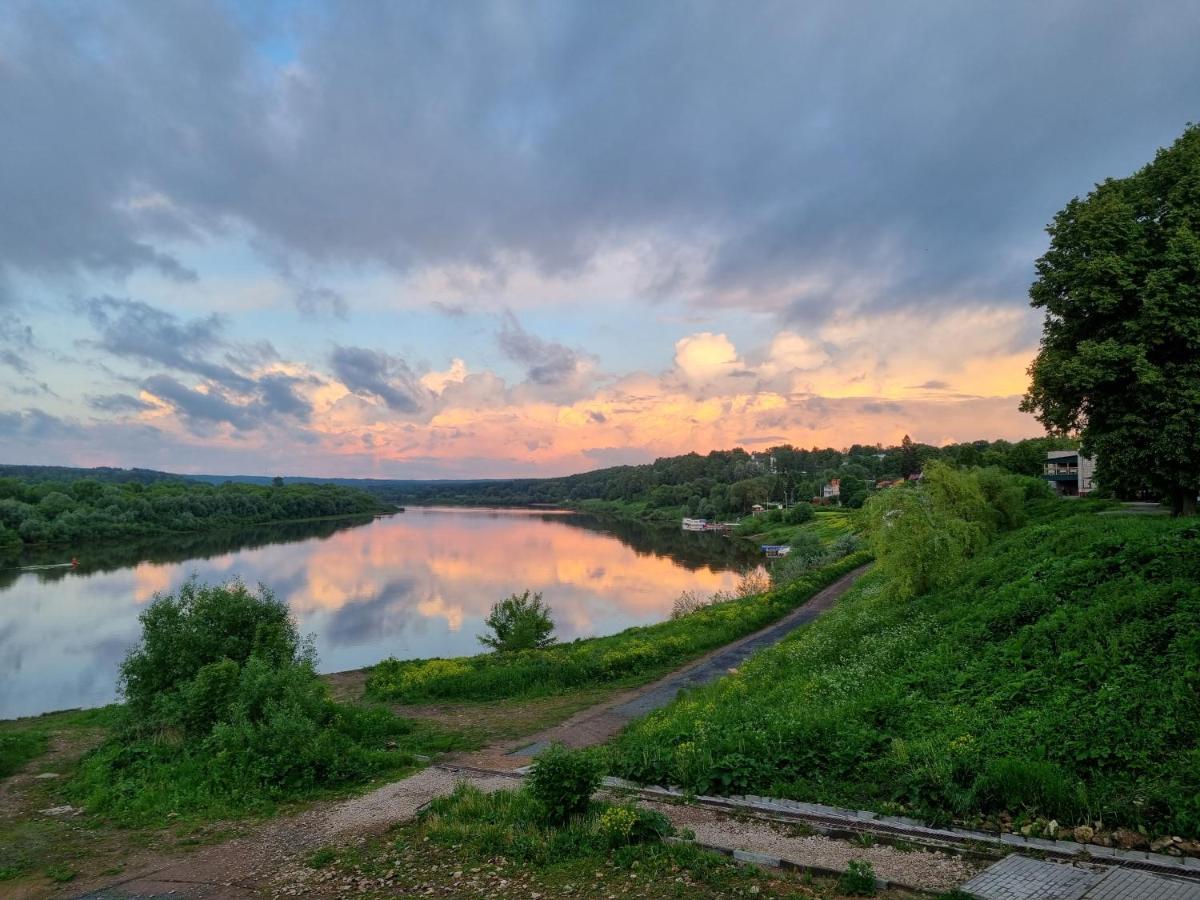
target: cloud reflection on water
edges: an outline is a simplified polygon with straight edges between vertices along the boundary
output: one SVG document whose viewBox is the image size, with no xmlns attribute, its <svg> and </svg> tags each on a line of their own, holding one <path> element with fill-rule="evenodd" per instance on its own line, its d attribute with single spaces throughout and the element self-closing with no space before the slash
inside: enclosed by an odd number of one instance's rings
<svg viewBox="0 0 1200 900">
<path fill-rule="evenodd" d="M 68 707 L 97 705 L 113 700 L 117 665 L 138 634 L 137 616 L 156 592 L 175 591 L 191 574 L 210 582 L 238 575 L 248 584 L 265 583 L 290 605 L 302 631 L 314 634 L 323 671 L 360 667 L 392 654 L 402 657 L 461 655 L 480 651 L 476 638 L 491 604 L 508 594 L 528 589 L 542 592 L 553 609 L 560 638 L 568 640 L 663 619 L 681 590 L 712 592 L 732 587 L 738 555 L 717 538 L 595 523 L 580 517 L 525 511 L 411 509 L 406 513 L 357 527 L 321 528 L 288 542 L 271 543 L 270 529 L 261 529 L 247 546 L 217 541 L 210 552 L 200 545 L 178 554 L 146 553 L 147 561 L 103 562 L 103 552 L 81 557 L 80 571 L 8 574 L 0 583 L 0 718 Z"/>
</svg>

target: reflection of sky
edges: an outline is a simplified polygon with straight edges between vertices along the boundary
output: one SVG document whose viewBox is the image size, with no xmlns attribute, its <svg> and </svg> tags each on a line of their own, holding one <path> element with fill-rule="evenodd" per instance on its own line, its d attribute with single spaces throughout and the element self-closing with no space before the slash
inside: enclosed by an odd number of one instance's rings
<svg viewBox="0 0 1200 900">
<path fill-rule="evenodd" d="M 542 592 L 552 607 L 560 639 L 616 632 L 628 626 L 662 620 L 682 589 L 710 592 L 730 587 L 735 576 L 703 567 L 692 571 L 665 557 L 639 553 L 612 536 L 545 517 L 512 512 L 410 509 L 407 513 L 321 538 L 265 546 L 181 563 L 147 563 L 111 572 L 75 573 L 50 581 L 31 571 L 0 592 L 0 718 L 71 707 L 100 705 L 113 699 L 117 666 L 138 635 L 137 615 L 156 592 L 174 590 L 192 573 L 209 582 L 239 575 L 249 584 L 264 583 L 289 603 L 303 632 L 315 634 L 322 671 L 335 671 L 367 665 L 391 654 L 402 658 L 472 654 L 481 650 L 476 640 L 491 604 L 509 594 L 529 589 Z"/>
</svg>

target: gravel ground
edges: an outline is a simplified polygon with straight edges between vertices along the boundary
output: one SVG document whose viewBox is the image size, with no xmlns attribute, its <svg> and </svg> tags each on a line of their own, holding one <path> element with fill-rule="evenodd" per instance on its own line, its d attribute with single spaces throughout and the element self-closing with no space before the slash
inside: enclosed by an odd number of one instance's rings
<svg viewBox="0 0 1200 900">
<path fill-rule="evenodd" d="M 322 805 L 291 818 L 271 822 L 252 834 L 155 866 L 100 891 L 81 895 L 85 898 L 109 900 L 116 898 L 171 896 L 228 900 L 257 896 L 259 887 L 303 869 L 303 858 L 320 847 L 382 831 L 399 822 L 410 821 L 421 807 L 436 797 L 451 792 L 457 782 L 465 780 L 485 791 L 514 787 L 520 782 L 510 777 L 454 772 L 431 766 L 403 780 L 382 786 L 371 792 L 330 805 Z"/>
<path fill-rule="evenodd" d="M 640 805 L 661 811 L 679 828 L 691 828 L 698 842 L 716 847 L 753 851 L 804 865 L 844 870 L 852 859 L 864 859 L 871 863 L 878 877 L 903 886 L 929 891 L 947 891 L 968 880 L 986 867 L 988 863 L 972 861 L 949 853 L 919 849 L 903 851 L 881 842 L 867 848 L 856 842 L 817 835 L 795 836 L 787 826 L 763 821 L 737 819 L 700 807 L 640 801 Z"/>
<path fill-rule="evenodd" d="M 437 796 L 451 793 L 457 782 L 465 780 L 485 792 L 518 787 L 520 783 L 518 779 L 501 776 L 489 776 L 466 772 L 454 773 L 432 766 L 404 780 L 386 785 L 367 794 L 347 800 L 329 809 L 323 810 L 320 819 L 312 824 L 325 840 L 331 840 L 341 834 L 353 832 L 358 834 L 385 829 L 394 824 L 412 819 L 420 808 Z"/>
</svg>

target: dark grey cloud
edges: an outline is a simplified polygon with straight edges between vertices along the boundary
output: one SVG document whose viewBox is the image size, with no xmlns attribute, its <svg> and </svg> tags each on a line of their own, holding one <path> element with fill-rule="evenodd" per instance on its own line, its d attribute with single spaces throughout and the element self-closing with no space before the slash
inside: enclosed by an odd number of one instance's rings
<svg viewBox="0 0 1200 900">
<path fill-rule="evenodd" d="M 296 391 L 299 385 L 313 382 L 313 380 L 273 373 L 260 377 L 257 382 L 258 392 L 265 409 L 274 414 L 291 416 L 302 422 L 307 422 L 311 419 L 312 407 L 308 400 Z"/>
<path fill-rule="evenodd" d="M 168 369 L 196 377 L 200 384 L 191 387 L 161 370 L 142 380 L 105 370 L 115 380 L 138 385 L 169 405 L 195 434 L 203 434 L 215 424 L 226 423 L 241 431 L 293 422 L 306 423 L 311 419 L 312 405 L 297 388 L 320 381 L 314 377 L 271 372 L 255 374 L 253 369 L 280 360 L 277 352 L 268 340 L 244 344 L 227 341 L 223 319 L 216 315 L 188 320 L 142 301 L 101 295 L 76 304 L 95 328 L 96 339 L 82 342 L 120 359 L 133 361 L 147 367 Z M 100 412 L 127 414 L 154 407 L 150 403 L 125 393 L 86 395 L 87 405 Z"/>
<path fill-rule="evenodd" d="M 580 354 L 562 344 L 544 340 L 526 331 L 511 312 L 506 312 L 503 317 L 501 328 L 497 335 L 497 340 L 501 349 L 509 358 L 525 367 L 526 375 L 530 381 L 538 385 L 556 386 L 570 380 L 578 373 L 582 360 Z"/>
<path fill-rule="evenodd" d="M 88 405 L 92 408 L 102 412 L 120 414 L 130 414 L 154 408 L 153 404 L 149 403 L 131 395 L 118 393 L 103 395 L 87 395 L 85 399 Z"/>
<path fill-rule="evenodd" d="M 51 441 L 74 437 L 82 433 L 80 427 L 75 423 L 52 415 L 37 409 L 27 409 L 23 411 L 0 412 L 0 441 Z"/>
<path fill-rule="evenodd" d="M 174 409 L 193 432 L 202 434 L 213 425 L 227 423 L 240 431 L 249 431 L 284 423 L 287 418 L 306 423 L 311 418 L 311 404 L 296 391 L 296 386 L 305 383 L 306 379 L 276 374 L 266 375 L 254 382 L 251 394 L 247 397 L 232 397 L 216 385 L 211 384 L 203 391 L 191 388 L 167 374 L 158 374 L 145 379 L 141 386 Z"/>
<path fill-rule="evenodd" d="M 392 410 L 403 413 L 416 413 L 426 408 L 431 396 L 404 359 L 380 351 L 358 347 L 336 346 L 330 357 L 333 373 L 351 391 L 362 396 L 378 397 Z"/>
<path fill-rule="evenodd" d="M 13 314 L 4 312 L 0 317 L 0 364 L 8 367 L 22 375 L 29 375 L 33 371 L 26 355 L 34 348 L 32 327 Z"/>
<path fill-rule="evenodd" d="M 226 346 L 223 320 L 215 314 L 202 318 L 183 320 L 174 314 L 141 301 L 104 295 L 88 299 L 79 304 L 98 333 L 94 345 L 114 356 L 134 360 L 146 365 L 161 366 L 201 376 L 227 386 L 248 388 L 252 382 L 229 366 L 212 360 L 210 355 Z"/>
<path fill-rule="evenodd" d="M 717 302 L 772 303 L 803 319 L 854 303 L 876 308 L 974 298 L 1021 301 L 1045 222 L 1065 201 L 1105 176 L 1135 169 L 1198 115 L 1200 8 L 1189 0 L 1095 5 L 1084 1 L 878 5 L 868 15 L 848 4 L 638 3 L 333 4 L 319 16 L 283 19 L 264 12 L 252 30 L 220 2 L 48 4 L 27 0 L 10 5 L 0 40 L 0 107 L 5 113 L 5 161 L 0 178 L 0 265 L 27 271 L 159 269 L 177 278 L 190 276 L 169 249 L 240 223 L 272 252 L 309 261 L 380 261 L 400 268 L 450 262 L 502 267 L 504 259 L 528 259 L 549 272 L 576 268 L 616 241 L 645 239 L 668 246 L 653 284 L 686 285 L 692 277 L 668 249 L 679 244 L 702 248 L 704 268 L 695 287 Z M 294 38 L 295 64 L 282 71 L 259 53 L 264 32 Z"/>
<path fill-rule="evenodd" d="M 143 383 L 143 388 L 172 406 L 194 432 L 203 433 L 207 426 L 223 423 L 227 423 L 239 430 L 249 430 L 263 424 L 262 410 L 254 407 L 235 403 L 217 391 L 202 392 L 188 387 L 169 375 L 159 374 L 147 378 Z"/>
</svg>

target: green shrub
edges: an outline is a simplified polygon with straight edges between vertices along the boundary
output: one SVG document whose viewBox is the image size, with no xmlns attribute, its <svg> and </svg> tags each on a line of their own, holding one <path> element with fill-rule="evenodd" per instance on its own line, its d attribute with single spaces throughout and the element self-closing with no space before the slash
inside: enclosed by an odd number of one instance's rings
<svg viewBox="0 0 1200 900">
<path fill-rule="evenodd" d="M 438 740 L 385 710 L 336 704 L 315 672 L 311 650 L 300 640 L 286 608 L 264 588 L 253 594 L 237 581 L 210 588 L 191 581 L 175 596 L 159 596 L 142 615 L 143 636 L 122 667 L 122 680 L 128 701 L 113 736 L 84 758 L 68 789 L 74 801 L 125 824 L 138 825 L 159 821 L 170 812 L 196 818 L 269 810 L 280 800 L 317 793 L 413 763 L 410 750 Z"/>
<path fill-rule="evenodd" d="M 636 844 L 657 842 L 670 835 L 674 830 L 668 818 L 660 812 L 629 805 L 615 805 L 604 808 L 596 819 L 596 830 L 609 849 Z"/>
<path fill-rule="evenodd" d="M 771 584 L 777 588 L 785 586 L 793 582 L 830 561 L 830 555 L 823 542 L 816 535 L 809 532 L 801 532 L 793 536 L 790 543 L 791 549 L 788 555 L 773 561 L 770 568 Z"/>
<path fill-rule="evenodd" d="M 646 859 L 639 850 L 654 850 L 664 837 L 674 832 L 669 820 L 660 813 L 631 806 L 596 802 L 566 820 L 548 821 L 544 805 L 527 786 L 519 790 L 501 790 L 486 794 L 466 782 L 458 784 L 452 793 L 434 799 L 423 814 L 422 826 L 429 840 L 454 849 L 460 858 L 481 857 L 488 859 L 500 857 L 524 867 L 559 866 L 578 859 L 610 854 L 615 863 L 626 865 L 634 859 Z M 676 848 L 663 846 L 664 853 L 674 853 Z"/>
<path fill-rule="evenodd" d="M 847 870 L 840 876 L 838 884 L 840 892 L 854 896 L 872 896 L 876 893 L 875 876 L 872 864 L 866 860 L 851 860 L 848 864 Z"/>
<path fill-rule="evenodd" d="M 603 765 L 597 754 L 590 750 L 570 750 L 559 744 L 554 744 L 536 758 L 527 780 L 530 792 L 543 807 L 550 822 L 561 823 L 586 811 L 592 795 L 599 786 L 603 775 Z"/>
<path fill-rule="evenodd" d="M 120 686 L 132 719 L 140 725 L 173 727 L 192 723 L 202 731 L 212 724 L 214 709 L 189 708 L 194 703 L 201 707 L 224 703 L 214 692 L 229 689 L 237 668 L 254 656 L 271 666 L 296 665 L 313 661 L 312 649 L 300 638 L 286 604 L 261 585 L 255 594 L 237 579 L 215 586 L 202 585 L 193 577 L 180 588 L 178 595 L 160 595 L 139 615 L 143 634 L 120 668 Z"/>
<path fill-rule="evenodd" d="M 532 593 L 527 590 L 521 595 L 514 594 L 492 607 L 485 623 L 492 631 L 492 635 L 483 635 L 478 638 L 480 643 L 495 650 L 507 652 L 545 648 L 554 643 L 553 633 L 554 625 L 549 608 L 543 601 L 541 593 Z"/>
<path fill-rule="evenodd" d="M 812 505 L 808 503 L 798 503 L 786 511 L 784 518 L 787 524 L 794 525 L 798 525 L 803 524 L 812 520 L 815 514 Z"/>
<path fill-rule="evenodd" d="M 833 540 L 829 547 L 829 553 L 832 559 L 839 559 L 862 551 L 865 546 L 865 542 L 858 534 L 848 533 L 839 536 Z"/>
</svg>

